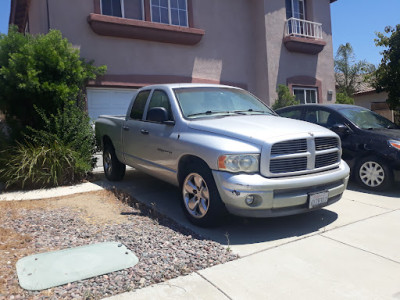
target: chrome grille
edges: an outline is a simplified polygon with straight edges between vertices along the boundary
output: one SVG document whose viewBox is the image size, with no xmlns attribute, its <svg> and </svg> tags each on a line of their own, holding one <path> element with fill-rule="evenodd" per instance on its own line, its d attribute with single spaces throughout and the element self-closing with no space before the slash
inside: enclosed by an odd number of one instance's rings
<svg viewBox="0 0 400 300">
<path fill-rule="evenodd" d="M 297 158 L 291 158 L 275 160 L 272 160 L 270 164 L 270 172 L 273 173 L 285 173 L 301 171 L 306 169 L 307 167 L 307 157 L 301 157 Z"/>
<path fill-rule="evenodd" d="M 315 149 L 318 151 L 330 149 L 339 147 L 339 142 L 337 138 L 333 137 L 317 137 L 319 138 L 315 138 Z"/>
<path fill-rule="evenodd" d="M 316 156 L 315 164 L 315 168 L 319 168 L 331 165 L 337 163 L 339 160 L 339 153 L 335 152 L 331 153 L 330 153 L 319 155 Z"/>
<path fill-rule="evenodd" d="M 307 140 L 305 139 L 300 139 L 296 140 L 293 140 L 281 142 L 277 143 L 273 145 L 271 151 L 271 155 L 278 155 L 287 154 L 298 153 L 302 153 L 307 151 Z"/>
<path fill-rule="evenodd" d="M 269 165 L 263 170 L 265 176 L 270 176 L 275 177 L 282 176 L 306 174 L 312 172 L 316 172 L 313 170 L 323 171 L 339 165 L 341 152 L 339 139 L 335 137 L 316 137 L 310 136 L 310 137 L 299 139 L 280 141 L 272 145 L 269 156 Z"/>
</svg>

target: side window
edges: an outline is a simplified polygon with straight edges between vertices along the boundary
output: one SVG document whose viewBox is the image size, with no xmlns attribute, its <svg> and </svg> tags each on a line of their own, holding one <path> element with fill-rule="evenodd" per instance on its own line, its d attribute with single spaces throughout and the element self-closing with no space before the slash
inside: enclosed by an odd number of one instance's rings
<svg viewBox="0 0 400 300">
<path fill-rule="evenodd" d="M 152 95 L 149 105 L 148 110 L 155 107 L 162 107 L 166 109 L 168 113 L 168 120 L 170 120 L 172 121 L 173 119 L 170 102 L 168 97 L 166 93 L 163 91 L 159 90 L 155 90 Z"/>
<path fill-rule="evenodd" d="M 340 121 L 334 113 L 324 110 L 308 110 L 306 113 L 306 118 L 305 116 L 306 121 L 318 124 L 319 125 L 329 128 L 336 124 Z"/>
<path fill-rule="evenodd" d="M 290 110 L 282 112 L 279 113 L 280 116 L 293 119 L 301 120 L 301 111 L 300 109 L 298 110 Z"/>
<path fill-rule="evenodd" d="M 146 90 L 139 93 L 134 101 L 130 114 L 130 118 L 133 119 L 138 120 L 142 120 L 144 109 L 148 98 L 150 93 L 150 90 Z"/>
</svg>

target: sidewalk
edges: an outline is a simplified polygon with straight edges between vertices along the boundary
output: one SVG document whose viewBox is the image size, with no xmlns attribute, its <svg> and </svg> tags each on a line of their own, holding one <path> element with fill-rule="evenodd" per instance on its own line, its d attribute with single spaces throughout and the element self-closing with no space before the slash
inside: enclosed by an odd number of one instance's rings
<svg viewBox="0 0 400 300">
<path fill-rule="evenodd" d="M 237 219 L 216 229 L 203 229 L 195 227 L 187 222 L 179 208 L 178 201 L 179 191 L 175 188 L 131 169 L 122 182 L 112 184 L 118 188 L 127 191 L 140 201 L 155 203 L 156 208 L 176 221 L 197 232 L 228 247 L 242 257 L 237 260 L 203 270 L 159 284 L 108 298 L 112 300 L 137 299 L 363 299 L 400 299 L 400 200 L 398 191 L 381 195 L 364 193 L 355 189 L 346 191 L 341 201 L 314 213 L 283 218 L 267 219 Z M 106 181 L 102 180 L 94 183 L 85 183 L 77 186 L 30 192 L 0 194 L 0 200 L 35 199 L 47 197 L 55 197 L 101 189 L 111 184 Z M 225 234 L 229 232 L 229 242 Z"/>
</svg>

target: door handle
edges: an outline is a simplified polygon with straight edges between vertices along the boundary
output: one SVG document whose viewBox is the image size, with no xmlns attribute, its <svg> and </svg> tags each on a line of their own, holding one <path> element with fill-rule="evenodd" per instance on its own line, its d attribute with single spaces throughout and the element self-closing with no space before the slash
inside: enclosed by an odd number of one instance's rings
<svg viewBox="0 0 400 300">
<path fill-rule="evenodd" d="M 145 135 L 148 135 L 149 133 L 150 132 L 144 129 L 141 129 L 140 132 Z"/>
<path fill-rule="evenodd" d="M 127 126 L 123 126 L 123 128 L 122 126 L 123 130 L 128 131 L 131 129 Z"/>
</svg>

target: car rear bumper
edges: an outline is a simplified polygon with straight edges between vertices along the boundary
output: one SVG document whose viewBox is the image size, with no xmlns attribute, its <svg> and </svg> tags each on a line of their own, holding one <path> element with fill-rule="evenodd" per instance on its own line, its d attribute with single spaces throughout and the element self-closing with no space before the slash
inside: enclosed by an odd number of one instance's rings
<svg viewBox="0 0 400 300">
<path fill-rule="evenodd" d="M 271 217 L 289 215 L 307 212 L 313 210 L 329 205 L 339 200 L 347 186 L 349 178 L 349 166 L 342 160 L 339 167 L 334 169 L 318 173 L 299 176 L 276 178 L 266 178 L 258 174 L 235 174 L 218 171 L 213 171 L 214 178 L 216 182 L 221 198 L 229 212 L 235 215 L 249 217 Z M 308 202 L 310 193 L 322 192 L 323 190 L 328 192 L 328 201 L 325 205 L 310 209 Z M 250 204 L 246 204 L 246 197 L 253 196 L 254 202 Z"/>
</svg>

